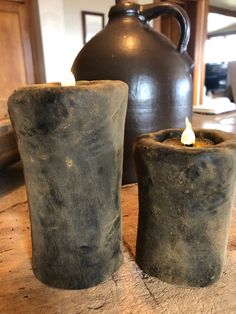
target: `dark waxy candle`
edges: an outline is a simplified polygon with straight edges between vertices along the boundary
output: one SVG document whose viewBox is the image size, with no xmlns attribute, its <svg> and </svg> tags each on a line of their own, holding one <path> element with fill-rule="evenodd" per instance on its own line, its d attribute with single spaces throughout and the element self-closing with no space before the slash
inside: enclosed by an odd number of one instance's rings
<svg viewBox="0 0 236 314">
<path fill-rule="evenodd" d="M 32 240 L 32 266 L 36 277 L 46 284 L 59 288 L 72 289 L 88 288 L 100 283 L 106 279 L 118 269 L 122 262 L 120 194 L 122 171 L 124 128 L 128 94 L 128 88 L 125 83 L 118 81 L 95 81 L 91 82 L 77 82 L 76 86 L 63 87 L 58 84 L 51 84 L 30 86 L 15 91 L 8 101 L 10 115 L 17 137 L 19 150 L 23 164 L 29 203 Z"/>
<path fill-rule="evenodd" d="M 182 145 L 180 141 L 182 130 L 174 129 L 141 135 L 134 144 L 134 155 L 138 177 L 139 199 L 139 218 L 136 251 L 136 260 L 139 266 L 148 274 L 170 283 L 193 286 L 206 286 L 214 282 L 219 278 L 223 268 L 225 258 L 231 213 L 231 207 L 234 193 L 236 174 L 236 137 L 232 134 L 211 130 L 195 130 L 197 141 L 193 147 Z"/>
</svg>

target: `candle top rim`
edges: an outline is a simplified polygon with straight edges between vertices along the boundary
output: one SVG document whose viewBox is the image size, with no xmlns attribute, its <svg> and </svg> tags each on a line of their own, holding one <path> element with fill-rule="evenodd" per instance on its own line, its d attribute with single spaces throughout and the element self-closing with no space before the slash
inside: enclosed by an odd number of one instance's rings
<svg viewBox="0 0 236 314">
<path fill-rule="evenodd" d="M 63 89 L 70 90 L 75 90 L 79 88 L 86 88 L 90 87 L 90 88 L 94 87 L 95 88 L 101 86 L 103 87 L 107 85 L 121 85 L 126 86 L 128 85 L 124 82 L 120 80 L 90 80 L 92 81 L 86 80 L 78 80 L 80 81 L 75 81 L 75 85 L 62 85 L 61 82 L 52 82 L 36 84 L 30 84 L 22 86 L 15 90 L 44 90 L 42 89 L 57 90 Z"/>
<path fill-rule="evenodd" d="M 182 128 L 174 129 L 164 129 L 156 132 L 152 132 L 140 135 L 138 139 L 139 139 L 139 143 L 142 142 L 142 144 L 148 147 L 149 146 L 170 150 L 178 151 L 182 152 L 186 151 L 191 152 L 198 152 L 214 150 L 220 149 L 231 146 L 236 148 L 236 135 L 232 133 L 225 132 L 220 130 L 212 129 L 202 129 L 196 128 L 193 129 L 196 135 L 196 139 L 207 140 L 213 142 L 213 146 L 199 147 L 191 147 L 183 145 L 175 146 L 164 142 L 165 140 L 170 139 L 174 139 L 178 138 L 180 142 L 181 135 L 184 129 Z"/>
</svg>

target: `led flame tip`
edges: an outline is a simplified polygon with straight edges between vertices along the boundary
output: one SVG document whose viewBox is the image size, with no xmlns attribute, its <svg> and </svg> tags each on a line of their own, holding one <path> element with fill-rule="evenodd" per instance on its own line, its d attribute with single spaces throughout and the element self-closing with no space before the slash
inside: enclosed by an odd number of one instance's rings
<svg viewBox="0 0 236 314">
<path fill-rule="evenodd" d="M 186 128 L 192 128 L 191 124 L 187 116 L 186 116 L 185 120 Z"/>
<path fill-rule="evenodd" d="M 65 76 L 63 78 L 61 82 L 61 85 L 64 86 L 75 86 L 76 84 L 74 76 L 72 72 L 70 71 L 68 72 L 67 72 Z"/>
</svg>

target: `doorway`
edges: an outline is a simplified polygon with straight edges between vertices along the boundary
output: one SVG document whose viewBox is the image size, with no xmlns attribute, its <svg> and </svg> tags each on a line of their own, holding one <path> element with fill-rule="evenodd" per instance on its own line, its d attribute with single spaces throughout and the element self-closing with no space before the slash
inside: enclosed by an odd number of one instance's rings
<svg viewBox="0 0 236 314">
<path fill-rule="evenodd" d="M 235 102 L 236 101 L 233 97 L 231 90 L 231 87 L 229 79 L 229 68 L 231 65 L 231 63 L 236 61 L 235 49 L 234 48 L 236 45 L 236 17 L 231 16 L 227 16 L 223 14 L 209 12 L 208 17 L 208 37 L 206 41 L 205 53 L 206 75 L 205 85 L 206 89 L 206 93 L 216 97 L 226 96 L 231 100 Z"/>
<path fill-rule="evenodd" d="M 37 0 L 19 0 L 15 1 L 11 0 L 0 0 L 0 63 L 1 67 L 0 76 L 0 121 L 8 119 L 7 102 L 9 95 L 17 88 L 24 85 L 37 83 L 46 81 L 45 80 L 42 47 L 39 21 Z"/>
</svg>

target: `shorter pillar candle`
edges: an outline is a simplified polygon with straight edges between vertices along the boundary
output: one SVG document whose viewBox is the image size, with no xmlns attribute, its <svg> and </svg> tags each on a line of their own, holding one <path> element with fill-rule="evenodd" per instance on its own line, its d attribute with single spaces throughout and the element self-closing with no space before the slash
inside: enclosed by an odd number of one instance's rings
<svg viewBox="0 0 236 314">
<path fill-rule="evenodd" d="M 170 283 L 193 286 L 206 286 L 216 281 L 221 274 L 226 254 L 227 243 L 236 175 L 236 136 L 219 131 L 205 130 L 196 130 L 196 137 L 203 143 L 206 139 L 207 146 L 184 147 L 180 142 L 182 130 L 164 130 L 159 132 L 146 134 L 139 137 L 134 145 L 134 155 L 138 177 L 139 199 L 139 218 L 136 251 L 136 260 L 139 266 L 148 274 Z"/>
<path fill-rule="evenodd" d="M 64 87 L 54 84 L 38 85 L 22 88 L 14 92 L 8 103 L 10 116 L 16 132 L 19 150 L 23 164 L 29 203 L 32 239 L 32 262 L 33 270 L 37 278 L 49 285 L 60 288 L 75 289 L 87 288 L 100 283 L 106 279 L 118 269 L 122 262 L 120 194 L 122 171 L 124 127 L 127 106 L 128 88 L 125 83 L 118 81 L 96 81 L 92 82 L 77 82 L 76 86 L 68 86 Z"/>
</svg>

